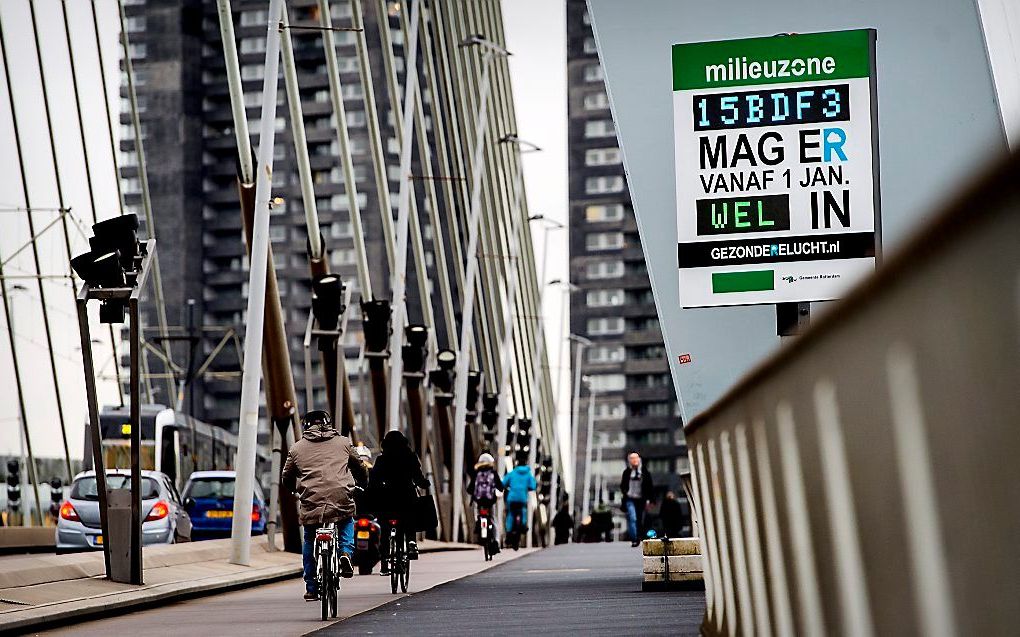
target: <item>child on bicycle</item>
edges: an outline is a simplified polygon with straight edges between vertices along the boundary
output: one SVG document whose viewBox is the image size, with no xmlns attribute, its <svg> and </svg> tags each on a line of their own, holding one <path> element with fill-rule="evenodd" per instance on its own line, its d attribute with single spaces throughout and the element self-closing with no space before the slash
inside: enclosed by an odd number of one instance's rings
<svg viewBox="0 0 1020 637">
<path fill-rule="evenodd" d="M 339 562 L 342 577 L 353 577 L 354 526 L 355 506 L 352 494 L 357 481 L 363 483 L 369 478 L 366 470 L 356 453 L 349 438 L 341 435 L 336 429 L 328 412 L 321 410 L 312 410 L 302 418 L 302 438 L 290 448 L 281 478 L 281 487 L 297 494 L 299 499 L 299 520 L 303 529 L 303 573 L 306 590 L 304 597 L 305 601 L 317 601 L 319 592 L 316 577 L 316 562 L 314 552 L 316 529 L 331 521 L 337 525 L 341 555 Z"/>
<path fill-rule="evenodd" d="M 486 452 L 480 455 L 467 485 L 467 491 L 480 510 L 484 509 L 490 511 L 490 520 L 497 497 L 497 491 L 503 492 L 504 488 L 495 468 L 495 461 L 492 455 Z M 498 540 L 495 527 L 492 527 L 492 534 L 493 546 L 498 552 Z"/>
<path fill-rule="evenodd" d="M 507 512 L 505 524 L 505 529 L 508 534 L 515 530 L 522 531 L 526 529 L 527 517 L 528 493 L 537 489 L 537 483 L 526 460 L 518 458 L 516 467 L 503 478 L 502 483 L 507 492 L 506 498 L 507 506 Z"/>
</svg>

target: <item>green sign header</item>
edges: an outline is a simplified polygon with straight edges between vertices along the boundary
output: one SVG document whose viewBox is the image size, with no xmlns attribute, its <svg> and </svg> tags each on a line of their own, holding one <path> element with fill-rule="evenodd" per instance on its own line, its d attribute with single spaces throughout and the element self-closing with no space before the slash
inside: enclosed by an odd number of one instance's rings
<svg viewBox="0 0 1020 637">
<path fill-rule="evenodd" d="M 870 29 L 756 38 L 672 45 L 673 90 L 717 88 L 752 85 L 817 81 L 863 77 L 870 76 L 870 59 L 871 41 L 875 36 L 875 31 Z"/>
</svg>

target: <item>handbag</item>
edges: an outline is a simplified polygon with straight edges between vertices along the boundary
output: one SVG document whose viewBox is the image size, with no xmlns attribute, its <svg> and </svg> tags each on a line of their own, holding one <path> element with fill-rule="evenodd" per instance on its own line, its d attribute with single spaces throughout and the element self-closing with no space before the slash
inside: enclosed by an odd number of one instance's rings
<svg viewBox="0 0 1020 637">
<path fill-rule="evenodd" d="M 428 490 L 418 495 L 415 502 L 414 513 L 414 525 L 415 531 L 424 532 L 434 530 L 438 525 L 438 517 L 436 505 L 434 498 Z"/>
</svg>

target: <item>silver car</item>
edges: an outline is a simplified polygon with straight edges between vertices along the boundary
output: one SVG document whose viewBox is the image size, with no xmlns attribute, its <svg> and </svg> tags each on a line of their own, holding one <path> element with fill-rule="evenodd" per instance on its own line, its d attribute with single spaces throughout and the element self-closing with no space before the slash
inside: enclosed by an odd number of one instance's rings
<svg viewBox="0 0 1020 637">
<path fill-rule="evenodd" d="M 141 471 L 142 478 L 141 491 L 142 503 L 141 512 L 143 521 L 142 528 L 143 545 L 166 544 L 189 540 L 191 533 L 191 521 L 183 506 L 181 498 L 171 480 L 163 472 Z M 68 498 L 62 503 L 59 512 L 56 531 L 57 552 L 79 550 L 102 549 L 104 540 L 101 528 L 97 484 L 94 470 L 77 474 L 72 484 Z M 131 485 L 130 471 L 121 469 L 107 470 L 107 489 L 129 489 Z"/>
</svg>

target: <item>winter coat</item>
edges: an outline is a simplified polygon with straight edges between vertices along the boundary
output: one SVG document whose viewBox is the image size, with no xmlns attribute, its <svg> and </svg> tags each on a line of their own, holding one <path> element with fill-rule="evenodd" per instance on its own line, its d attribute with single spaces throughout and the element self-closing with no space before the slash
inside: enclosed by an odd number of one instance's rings
<svg viewBox="0 0 1020 637">
<path fill-rule="evenodd" d="M 643 504 L 650 500 L 654 499 L 654 485 L 650 473 L 642 466 L 638 467 L 641 474 L 641 498 L 628 498 L 630 476 L 632 469 L 628 464 L 623 473 L 621 479 L 621 488 L 622 502 L 625 507 L 627 500 L 632 500 L 638 503 Z"/>
<path fill-rule="evenodd" d="M 367 471 L 354 451 L 351 441 L 331 427 L 327 428 L 309 427 L 289 451 L 282 475 L 282 488 L 297 493 L 299 500 L 299 520 L 302 525 L 319 524 L 349 519 L 355 515 L 355 506 L 352 494 L 356 479 L 367 480 Z"/>
<path fill-rule="evenodd" d="M 537 490 L 537 483 L 529 467 L 525 465 L 519 465 L 504 476 L 502 483 L 507 492 L 506 499 L 508 503 L 526 503 L 528 500 L 528 492 Z"/>
<path fill-rule="evenodd" d="M 410 448 L 407 439 L 397 431 L 389 431 L 382 442 L 382 453 L 377 459 L 372 469 L 370 480 L 373 508 L 380 516 L 392 516 L 396 519 L 408 519 L 413 514 L 417 495 L 416 487 L 427 488 L 430 484 L 423 474 L 420 461 Z"/>
</svg>

